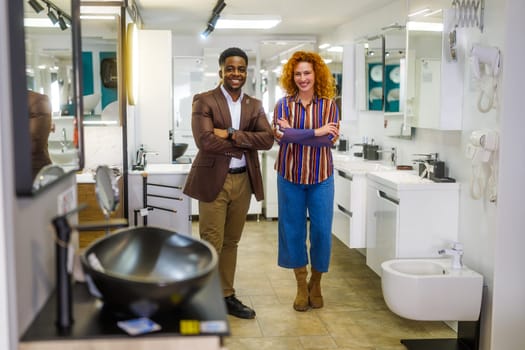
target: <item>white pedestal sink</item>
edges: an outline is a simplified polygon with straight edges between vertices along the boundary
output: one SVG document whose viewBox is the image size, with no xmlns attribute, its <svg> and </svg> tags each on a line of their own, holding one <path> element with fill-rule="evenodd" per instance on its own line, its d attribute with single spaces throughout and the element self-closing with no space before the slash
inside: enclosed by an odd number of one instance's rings
<svg viewBox="0 0 525 350">
<path fill-rule="evenodd" d="M 460 269 L 451 269 L 451 259 L 446 258 L 442 259 L 397 259 L 385 261 L 381 264 L 382 272 L 382 285 L 383 295 L 387 305 L 393 312 L 407 319 L 433 321 L 475 321 L 479 319 L 481 305 L 483 285 L 483 276 L 465 266 Z"/>
</svg>

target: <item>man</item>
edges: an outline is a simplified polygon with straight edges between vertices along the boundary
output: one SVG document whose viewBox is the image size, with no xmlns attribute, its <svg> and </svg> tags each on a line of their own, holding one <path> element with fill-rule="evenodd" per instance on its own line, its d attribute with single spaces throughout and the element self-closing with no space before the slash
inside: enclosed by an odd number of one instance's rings
<svg viewBox="0 0 525 350">
<path fill-rule="evenodd" d="M 259 201 L 263 199 L 263 187 L 257 150 L 271 149 L 273 142 L 273 133 L 265 114 L 261 101 L 244 94 L 242 88 L 246 80 L 247 74 L 248 57 L 244 51 L 238 48 L 230 48 L 222 52 L 219 58 L 221 84 L 215 89 L 194 96 L 192 108 L 192 132 L 199 151 L 193 163 L 184 188 L 184 193 L 199 200 L 199 230 L 201 238 L 211 243 L 217 251 L 219 258 L 219 272 L 228 313 L 236 317 L 250 319 L 255 317 L 255 311 L 241 302 L 235 295 L 234 282 L 238 247 L 249 206 L 252 192 Z"/>
<path fill-rule="evenodd" d="M 32 177 L 34 180 L 40 169 L 47 165 L 52 163 L 48 151 L 48 139 L 49 135 L 52 130 L 52 110 L 50 101 L 47 95 L 42 94 L 28 90 L 28 109 L 30 124 L 31 145 L 32 155 Z"/>
</svg>

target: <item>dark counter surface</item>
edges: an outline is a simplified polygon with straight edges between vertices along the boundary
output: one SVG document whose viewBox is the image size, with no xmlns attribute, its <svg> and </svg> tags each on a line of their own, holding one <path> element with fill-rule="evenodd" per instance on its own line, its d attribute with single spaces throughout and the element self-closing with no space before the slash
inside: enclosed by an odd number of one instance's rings
<svg viewBox="0 0 525 350">
<path fill-rule="evenodd" d="M 73 313 L 74 323 L 68 330 L 60 330 L 55 326 L 56 316 L 56 292 L 52 293 L 50 297 L 20 340 L 23 342 L 49 340 L 68 340 L 102 338 L 112 338 L 131 337 L 116 325 L 118 321 L 135 318 L 131 316 L 118 315 L 104 307 L 103 303 L 90 294 L 86 284 L 76 282 L 73 288 Z M 205 336 L 225 336 L 230 334 L 219 276 L 217 271 L 215 271 L 206 286 L 195 295 L 190 301 L 171 310 L 167 310 L 161 314 L 151 316 L 150 318 L 163 328 L 159 331 L 139 336 L 145 337 L 200 335 Z"/>
</svg>

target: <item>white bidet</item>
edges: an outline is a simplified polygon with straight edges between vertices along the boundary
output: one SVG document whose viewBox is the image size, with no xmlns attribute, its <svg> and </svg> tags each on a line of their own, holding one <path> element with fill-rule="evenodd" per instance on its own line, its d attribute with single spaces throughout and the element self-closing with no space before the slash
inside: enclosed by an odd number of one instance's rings
<svg viewBox="0 0 525 350">
<path fill-rule="evenodd" d="M 402 317 L 414 320 L 437 321 L 473 321 L 478 320 L 481 306 L 483 283 L 483 276 L 465 266 L 458 269 L 453 269 L 449 258 L 441 259 L 399 259 L 389 260 L 382 263 L 382 290 L 385 301 L 390 310 Z"/>
</svg>

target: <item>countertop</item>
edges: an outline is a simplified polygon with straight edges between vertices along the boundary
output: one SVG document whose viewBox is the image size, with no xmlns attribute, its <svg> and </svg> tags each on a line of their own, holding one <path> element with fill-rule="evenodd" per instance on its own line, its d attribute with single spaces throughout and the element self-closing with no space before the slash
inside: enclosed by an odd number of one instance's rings
<svg viewBox="0 0 525 350">
<path fill-rule="evenodd" d="M 123 319 L 105 308 L 101 302 L 89 293 L 86 284 L 77 282 L 74 286 L 73 297 L 73 317 L 75 321 L 70 330 L 61 332 L 55 327 L 56 313 L 56 293 L 52 294 L 21 339 L 21 343 L 27 343 L 53 340 L 58 341 L 109 339 L 133 339 L 129 335 L 119 328 L 116 323 Z M 156 332 L 140 336 L 140 338 L 176 337 L 183 338 L 190 336 L 196 337 L 207 336 L 223 337 L 230 334 L 229 326 L 217 269 L 211 277 L 207 285 L 200 291 L 186 304 L 173 309 L 173 312 L 167 313 L 157 316 L 153 315 L 151 319 L 161 325 L 162 329 Z"/>
<path fill-rule="evenodd" d="M 373 171 L 377 172 L 378 171 L 393 170 L 393 167 L 389 165 L 384 161 L 380 160 L 366 160 L 361 157 L 354 157 L 351 153 L 347 152 L 343 152 L 333 151 L 332 154 L 333 155 L 334 167 L 335 169 L 340 170 L 354 174 L 365 174 Z"/>
<path fill-rule="evenodd" d="M 165 163 L 158 164 L 147 164 L 145 170 L 133 170 L 128 173 L 134 175 L 141 175 L 145 173 L 150 174 L 189 174 L 191 168 L 191 164 Z"/>
</svg>

